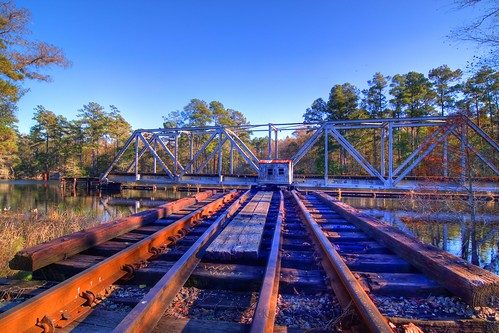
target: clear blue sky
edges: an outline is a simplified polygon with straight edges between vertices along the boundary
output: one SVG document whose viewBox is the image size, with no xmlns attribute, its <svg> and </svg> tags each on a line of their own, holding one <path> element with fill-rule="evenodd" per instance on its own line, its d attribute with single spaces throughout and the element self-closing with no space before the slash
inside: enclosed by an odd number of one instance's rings
<svg viewBox="0 0 499 333">
<path fill-rule="evenodd" d="M 300 122 L 307 107 L 319 96 L 327 99 L 332 85 L 349 82 L 363 90 L 375 72 L 391 75 L 417 71 L 427 74 L 430 69 L 446 64 L 453 69 L 463 69 L 476 51 L 473 45 L 451 43 L 446 37 L 450 31 L 477 14 L 472 10 L 455 11 L 452 0 L 388 0 L 371 1 L 297 0 L 267 1 L 149 0 L 140 1 L 122 0 L 16 0 L 17 7 L 26 7 L 32 12 L 31 38 L 52 43 L 63 49 L 72 66 L 66 69 L 54 68 L 43 72 L 52 75 L 53 83 L 28 82 L 25 86 L 32 90 L 19 102 L 19 131 L 26 133 L 33 124 L 33 109 L 38 105 L 73 120 L 84 104 L 95 102 L 104 106 L 115 105 L 134 129 L 162 127 L 162 117 L 172 111 L 181 109 L 193 98 L 221 101 L 226 107 L 241 111 L 252 124 Z"/>
</svg>

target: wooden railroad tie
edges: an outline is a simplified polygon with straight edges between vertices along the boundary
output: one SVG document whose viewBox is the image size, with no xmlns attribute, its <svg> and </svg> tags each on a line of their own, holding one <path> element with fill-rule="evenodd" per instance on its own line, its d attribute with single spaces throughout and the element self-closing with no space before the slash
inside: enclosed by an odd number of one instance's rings
<svg viewBox="0 0 499 333">
<path fill-rule="evenodd" d="M 206 258 L 221 260 L 238 259 L 255 259 L 257 258 L 266 219 L 273 193 L 269 192 L 259 191 L 251 200 L 233 219 L 210 245 L 206 251 Z"/>
</svg>

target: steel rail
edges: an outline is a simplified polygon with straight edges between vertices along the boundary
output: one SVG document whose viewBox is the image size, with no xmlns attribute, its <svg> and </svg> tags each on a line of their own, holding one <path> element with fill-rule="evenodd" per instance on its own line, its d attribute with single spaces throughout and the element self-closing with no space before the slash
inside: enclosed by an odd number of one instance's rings
<svg viewBox="0 0 499 333">
<path fill-rule="evenodd" d="M 281 262 L 282 225 L 284 213 L 284 200 L 282 191 L 279 191 L 280 197 L 279 210 L 275 225 L 274 235 L 273 235 L 270 252 L 262 285 L 259 295 L 258 302 L 256 306 L 250 330 L 251 333 L 256 333 L 260 332 L 264 333 L 273 331 L 275 319 L 277 302 Z"/>
<path fill-rule="evenodd" d="M 240 194 L 236 191 L 232 191 L 183 217 L 139 242 L 112 256 L 48 290 L 11 309 L 0 315 L 0 326 L 4 332 L 49 332 L 56 327 L 64 327 L 89 310 L 98 296 L 106 293 L 106 289 L 113 283 L 133 272 L 134 268 L 156 255 L 169 244 L 184 231 L 193 227 L 205 215 L 209 215 Z"/>
<path fill-rule="evenodd" d="M 322 249 L 322 253 L 326 256 L 327 260 L 334 268 L 339 278 L 359 312 L 364 322 L 371 332 L 379 332 L 392 333 L 393 331 L 390 327 L 386 319 L 380 312 L 366 293 L 329 240 L 327 238 L 317 223 L 308 211 L 303 203 L 298 196 L 297 191 L 292 191 L 293 196 L 301 211 L 315 240 Z"/>
<path fill-rule="evenodd" d="M 200 261 L 206 248 L 216 236 L 245 200 L 249 197 L 250 191 L 248 190 L 220 216 L 213 223 L 193 245 L 189 249 L 168 271 L 132 310 L 116 327 L 112 332 L 152 332 L 155 327 L 168 307 L 194 270 Z"/>
<path fill-rule="evenodd" d="M 215 191 L 205 191 L 164 204 L 139 213 L 117 219 L 108 223 L 102 224 L 79 231 L 72 234 L 57 238 L 45 243 L 41 244 L 19 251 L 9 263 L 10 268 L 19 270 L 34 271 L 52 263 L 59 261 L 95 246 L 99 245 L 111 239 L 119 236 L 137 228 L 162 218 L 198 202 L 206 199 L 213 195 Z"/>
</svg>

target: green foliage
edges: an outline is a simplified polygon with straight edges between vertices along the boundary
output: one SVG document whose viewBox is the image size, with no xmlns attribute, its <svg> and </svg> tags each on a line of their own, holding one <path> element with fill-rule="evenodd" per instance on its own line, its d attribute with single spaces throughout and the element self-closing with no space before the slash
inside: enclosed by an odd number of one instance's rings
<svg viewBox="0 0 499 333">
<path fill-rule="evenodd" d="M 374 75 L 372 79 L 368 81 L 369 88 L 362 91 L 363 97 L 361 104 L 368 114 L 373 118 L 386 118 L 388 115 L 388 106 L 387 97 L 385 94 L 385 90 L 387 89 L 388 85 L 389 76 L 384 76 L 379 72 Z"/>
<path fill-rule="evenodd" d="M 42 69 L 53 65 L 60 66 L 69 66 L 69 62 L 64 56 L 62 51 L 53 45 L 38 41 L 32 41 L 27 38 L 30 32 L 27 27 L 30 22 L 31 17 L 28 9 L 17 9 L 13 1 L 0 1 L 0 168 L 6 167 L 11 168 L 16 160 L 15 154 L 17 151 L 15 129 L 17 107 L 15 103 L 27 92 L 22 86 L 23 81 L 28 80 L 50 81 L 50 76 L 41 72 Z"/>
<path fill-rule="evenodd" d="M 46 109 L 40 105 L 35 108 L 34 118 L 35 125 L 31 127 L 29 135 L 19 135 L 20 148 L 19 153 L 20 161 L 15 168 L 18 177 L 34 177 L 46 172 L 60 172 L 66 175 L 75 176 L 97 175 L 106 167 L 125 141 L 130 136 L 132 131 L 129 123 L 124 120 L 116 106 L 110 106 L 111 111 L 106 111 L 104 107 L 94 102 L 91 102 L 78 111 L 78 119 L 69 121 L 64 117 Z"/>
<path fill-rule="evenodd" d="M 499 141 L 499 72 L 488 66 L 479 67 L 467 78 L 463 81 L 463 73 L 460 69 L 452 70 L 446 64 L 429 71 L 428 77 L 421 73 L 412 71 L 405 74 L 397 74 L 391 77 L 377 73 L 367 82 L 368 88 L 363 90 L 361 98 L 358 88 L 349 83 L 333 85 L 327 103 L 321 98 L 316 99 L 303 115 L 304 122 L 320 122 L 334 120 L 346 120 L 370 118 L 385 118 L 422 117 L 440 115 L 448 115 L 458 112 L 465 114 L 497 141 Z M 344 133 L 351 144 L 364 155 L 371 164 L 379 167 L 381 161 L 380 130 L 350 130 Z M 397 164 L 411 154 L 427 135 L 426 130 L 419 128 L 401 128 L 393 131 L 394 143 L 393 157 Z M 329 171 L 335 173 L 359 174 L 364 172 L 342 147 L 334 141 L 329 143 Z M 318 143 L 302 160 L 304 167 L 296 166 L 295 173 L 311 171 L 310 165 L 315 165 L 318 173 L 323 173 L 323 152 L 322 143 Z M 492 161 L 497 160 L 484 142 L 474 142 L 475 146 Z M 289 150 L 290 141 L 284 139 L 282 149 Z M 429 168 L 418 172 L 434 172 L 434 169 Z M 356 104 L 360 98 L 360 109 Z"/>
<path fill-rule="evenodd" d="M 428 76 L 433 86 L 436 96 L 435 104 L 440 107 L 442 117 L 443 116 L 448 113 L 447 110 L 452 109 L 455 105 L 457 97 L 457 94 L 461 88 L 459 82 L 462 77 L 462 71 L 459 69 L 453 71 L 445 64 L 430 71 Z M 457 84 L 452 85 L 455 81 Z"/>
</svg>

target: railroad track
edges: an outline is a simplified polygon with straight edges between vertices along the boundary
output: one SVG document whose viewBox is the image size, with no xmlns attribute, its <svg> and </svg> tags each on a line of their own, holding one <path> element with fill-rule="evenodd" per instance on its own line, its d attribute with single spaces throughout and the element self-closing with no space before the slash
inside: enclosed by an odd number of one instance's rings
<svg viewBox="0 0 499 333">
<path fill-rule="evenodd" d="M 356 214 L 324 194 L 302 194 L 295 192 L 232 192 L 225 194 L 206 193 L 132 216 L 110 226 L 84 231 L 30 250 L 21 251 L 12 262 L 14 266 L 33 271 L 34 278 L 61 282 L 50 288 L 34 290 L 32 297 L 0 315 L 0 327 L 9 332 L 153 332 L 199 332 L 209 330 L 220 332 L 292 332 L 292 328 L 354 331 L 389 332 L 413 329 L 410 325 L 444 332 L 496 332 L 499 326 L 490 321 L 466 319 L 455 314 L 437 318 L 423 312 L 406 317 L 396 316 L 386 309 L 379 311 L 390 296 L 413 302 L 423 302 L 437 295 L 452 296 L 463 282 L 452 280 L 455 285 L 445 287 L 421 273 L 421 264 L 417 267 L 394 253 L 401 249 L 388 248 L 390 241 L 377 242 L 383 237 L 370 232 L 347 214 Z M 456 292 L 461 298 L 476 303 L 485 301 L 479 288 L 470 288 L 478 291 Z M 499 285 L 492 283 L 487 292 L 496 293 Z M 356 219 L 369 219 L 361 214 Z M 486 280 L 495 278 L 479 275 Z"/>
</svg>

